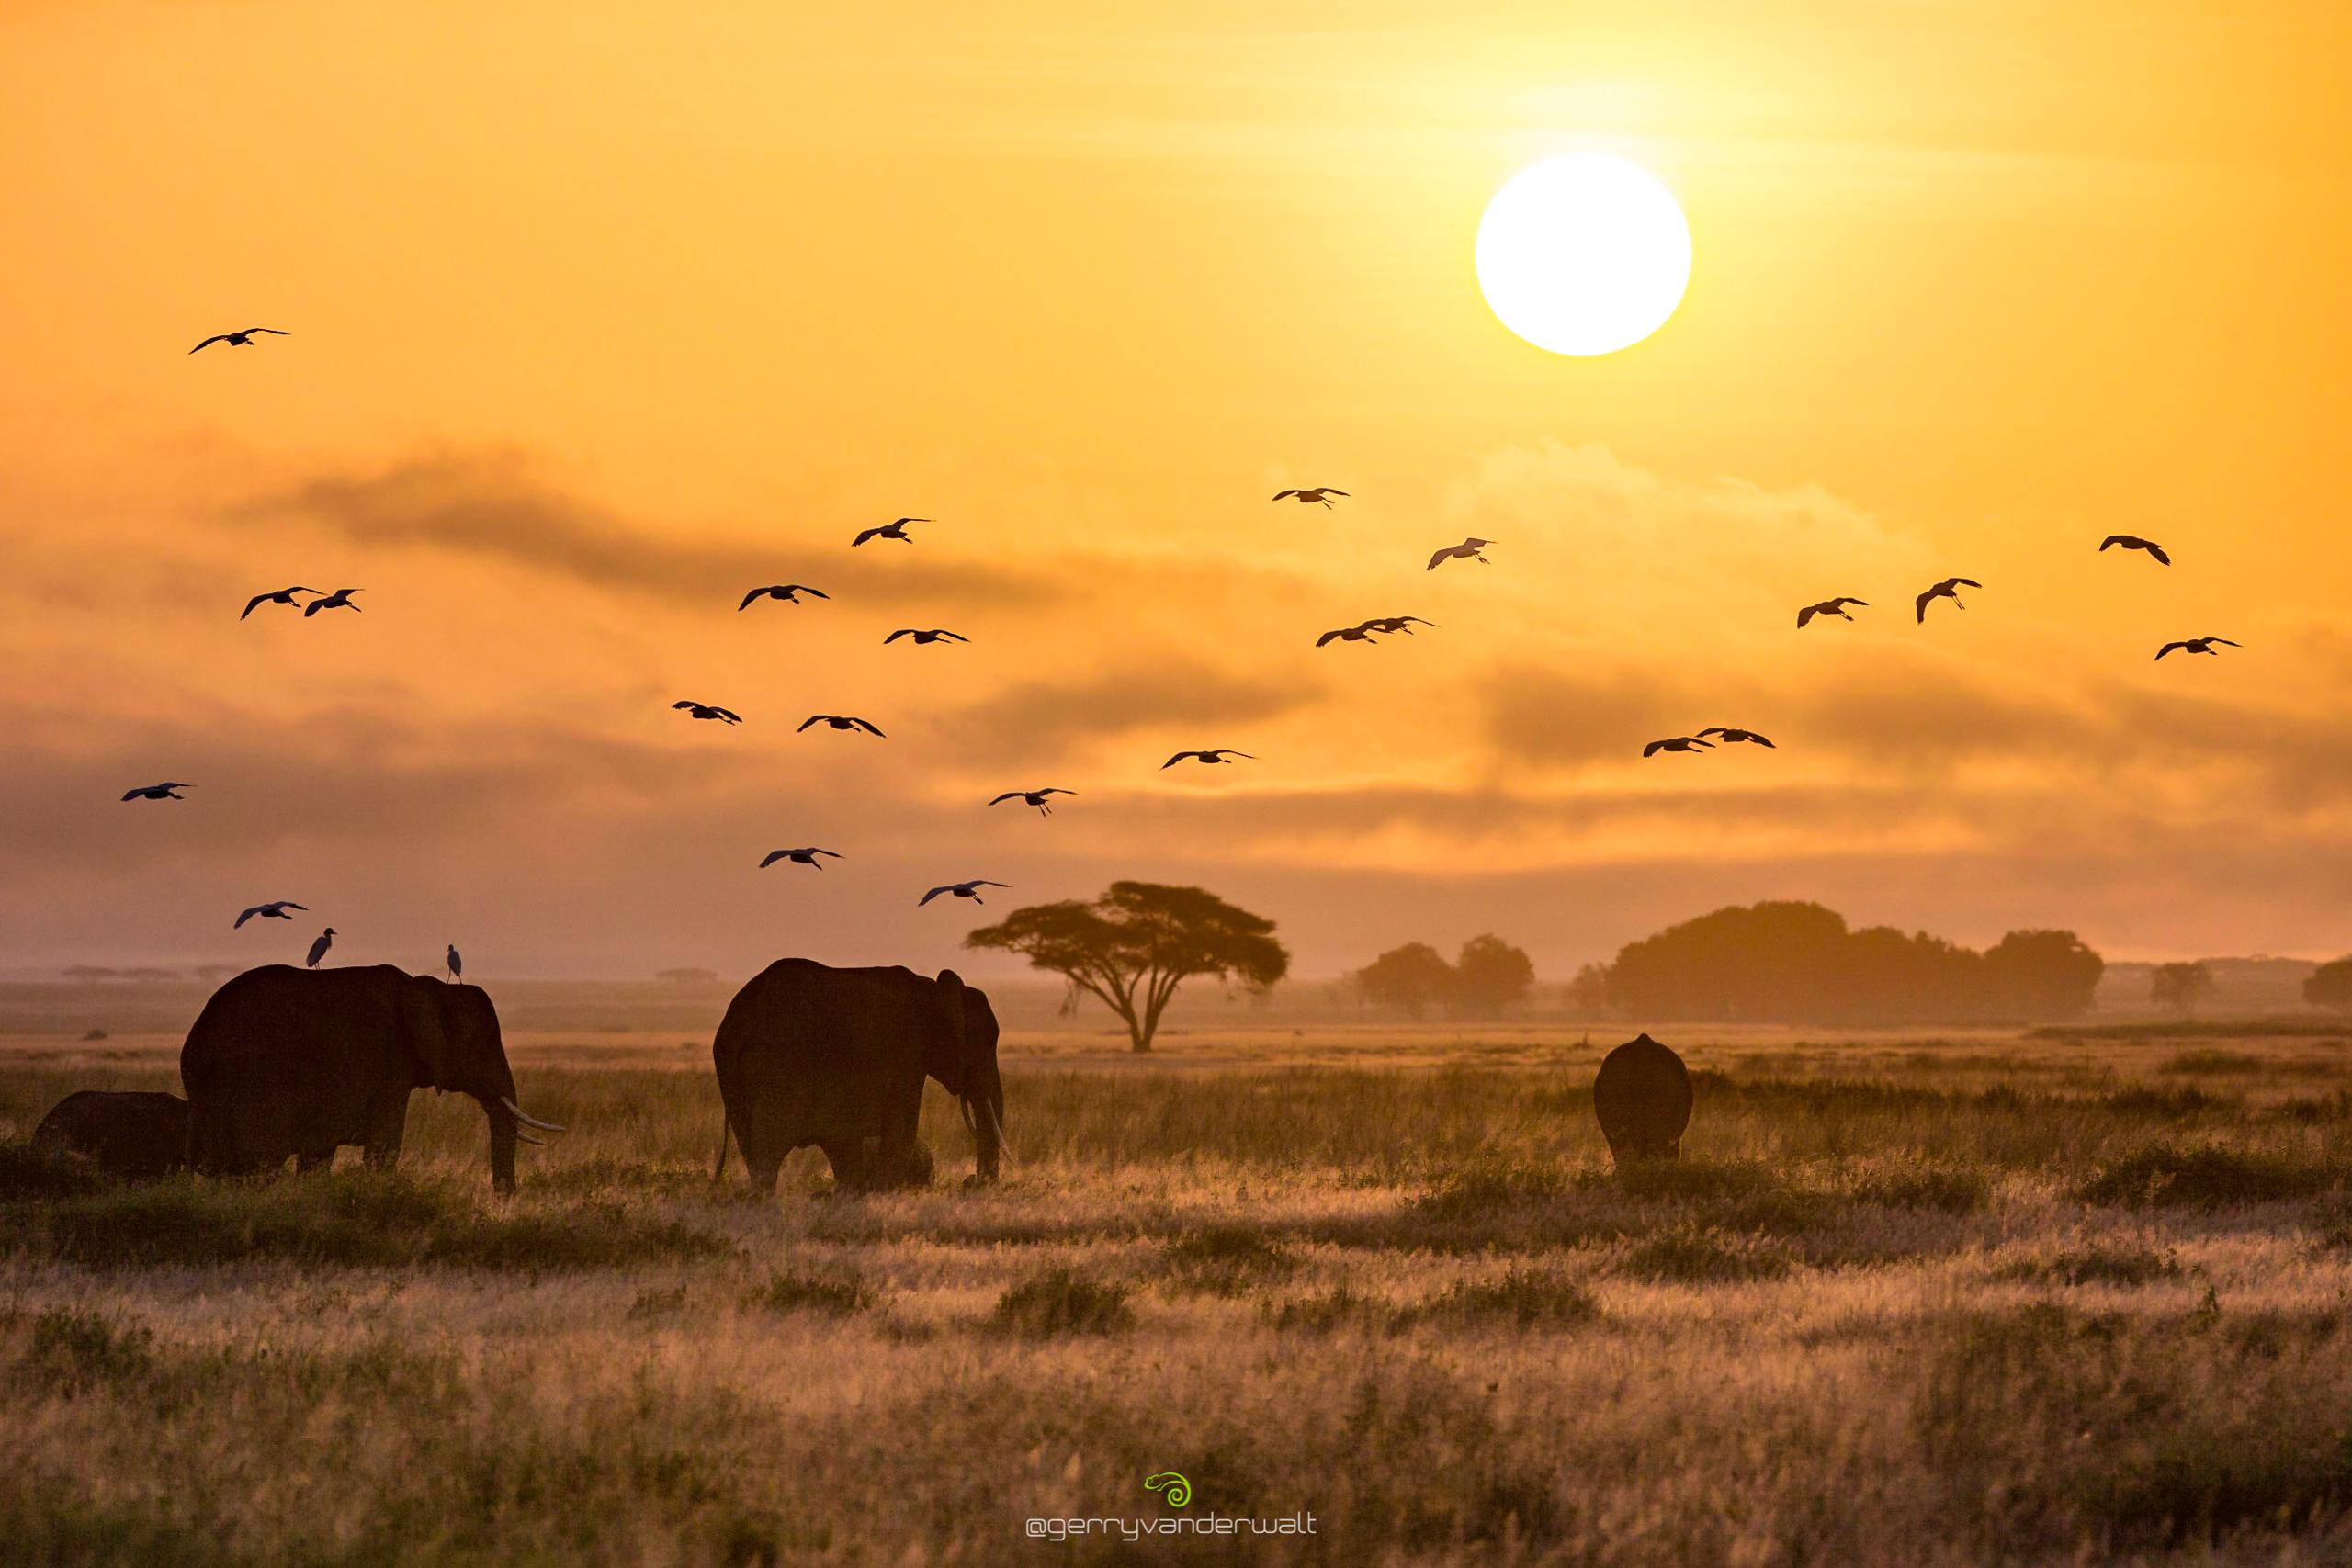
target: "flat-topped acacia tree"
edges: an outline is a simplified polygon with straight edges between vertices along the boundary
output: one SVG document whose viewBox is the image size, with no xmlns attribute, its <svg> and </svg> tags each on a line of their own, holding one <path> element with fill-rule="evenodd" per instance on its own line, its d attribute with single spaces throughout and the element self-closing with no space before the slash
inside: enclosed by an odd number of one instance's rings
<svg viewBox="0 0 2352 1568">
<path fill-rule="evenodd" d="M 1168 1003 L 1183 980 L 1211 976 L 1262 992 L 1286 976 L 1290 955 L 1272 934 L 1274 924 L 1199 888 L 1120 880 L 1092 902 L 1071 900 L 1017 908 L 997 924 L 973 931 L 965 940 L 968 947 L 1019 953 L 1035 967 L 1063 976 L 1072 986 L 1102 999 L 1126 1024 L 1134 1052 L 1148 1052 Z"/>
</svg>

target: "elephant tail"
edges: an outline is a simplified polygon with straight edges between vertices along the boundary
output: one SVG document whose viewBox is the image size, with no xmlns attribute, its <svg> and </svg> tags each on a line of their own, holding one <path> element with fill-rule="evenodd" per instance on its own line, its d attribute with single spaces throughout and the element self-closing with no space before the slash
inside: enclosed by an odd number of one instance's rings
<svg viewBox="0 0 2352 1568">
<path fill-rule="evenodd" d="M 728 1153 L 729 1134 L 731 1130 L 731 1122 L 723 1107 L 721 1140 L 712 1179 L 715 1187 L 723 1179 Z"/>
</svg>

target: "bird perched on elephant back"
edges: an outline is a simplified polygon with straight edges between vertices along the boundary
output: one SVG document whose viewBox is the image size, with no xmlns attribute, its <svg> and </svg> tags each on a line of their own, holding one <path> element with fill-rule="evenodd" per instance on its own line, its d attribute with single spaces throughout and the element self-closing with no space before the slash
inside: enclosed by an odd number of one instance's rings
<svg viewBox="0 0 2352 1568">
<path fill-rule="evenodd" d="M 190 1106 L 188 1156 L 200 1171 L 238 1173 L 274 1168 L 292 1156 L 305 1170 L 330 1164 L 339 1145 L 359 1145 L 370 1167 L 387 1168 L 398 1162 L 409 1095 L 421 1087 L 464 1094 L 478 1100 L 489 1119 L 491 1174 L 500 1191 L 513 1190 L 516 1142 L 540 1143 L 523 1128 L 563 1130 L 529 1115 L 519 1106 L 495 1009 L 484 990 L 380 965 L 317 970 L 274 964 L 244 972 L 223 984 L 208 1001 L 184 1043 L 180 1069 Z"/>
<path fill-rule="evenodd" d="M 997 1059 L 999 1025 L 986 995 L 946 969 L 933 979 L 903 967 L 836 968 L 800 958 L 773 963 L 735 995 L 714 1039 L 713 1058 L 726 1112 L 715 1179 L 724 1175 L 729 1133 L 740 1146 L 755 1191 L 773 1192 L 782 1162 L 793 1150 L 812 1145 L 823 1148 L 839 1188 L 865 1189 L 922 1185 L 931 1178 L 930 1157 L 915 1134 L 925 1080 L 933 1078 L 959 1100 L 976 1142 L 974 1183 L 996 1180 L 1003 1150 L 1003 1089 Z"/>
<path fill-rule="evenodd" d="M 1608 1053 L 1596 1075 L 1592 1093 L 1595 1114 L 1619 1168 L 1645 1160 L 1679 1158 L 1681 1137 L 1691 1117 L 1693 1095 L 1688 1070 L 1678 1053 L 1652 1040 L 1645 1032 Z"/>
<path fill-rule="evenodd" d="M 126 1179 L 152 1179 L 183 1168 L 189 1106 L 187 1100 L 171 1093 L 86 1090 L 70 1094 L 49 1111 L 33 1132 L 31 1148 L 45 1156 L 84 1159 L 102 1172 Z"/>
</svg>

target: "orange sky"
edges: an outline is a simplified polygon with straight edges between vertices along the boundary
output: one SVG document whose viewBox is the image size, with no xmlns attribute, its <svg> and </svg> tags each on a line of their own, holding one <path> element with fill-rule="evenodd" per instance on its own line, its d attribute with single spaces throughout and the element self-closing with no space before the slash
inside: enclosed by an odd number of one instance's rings
<svg viewBox="0 0 2352 1568">
<path fill-rule="evenodd" d="M 427 966 L 454 937 L 482 974 L 628 974 L 689 962 L 736 974 L 779 953 L 938 966 L 997 905 L 911 907 L 934 881 L 996 876 L 1008 903 L 1091 894 L 1114 875 L 1200 881 L 1278 919 L 1305 974 L 1334 973 L 1398 942 L 1501 931 L 1553 974 L 1713 904 L 1786 896 L 1981 942 L 2015 925 L 2071 925 L 2113 957 L 2352 947 L 2347 491 L 2352 16 L 2327 4 L 1934 4 L 867 6 L 188 3 L 1 6 L 0 608 L 5 967 L 295 955 L 313 927 L 227 927 L 244 904 L 292 897 L 338 927 L 338 956 Z M 1483 202 L 1514 169 L 1570 147 L 1634 157 L 1676 190 L 1695 237 L 1690 295 L 1657 338 L 1604 359 L 1558 359 L 1509 335 L 1478 298 L 1469 252 Z M 364 615 L 234 615 L 247 594 L 289 582 L 363 586 Z M 1781 750 L 1642 761 L 1640 742 L 1713 723 L 1763 729 Z M 1310 647 L 1322 628 L 1399 612 L 1442 626 L 1383 647 Z M 1860 625 L 1792 629 L 1795 605 L 1837 592 L 1874 600 Z M 846 547 L 854 530 L 907 511 L 940 519 L 911 547 Z M 2247 645 L 2230 658 L 2150 664 L 2158 642 L 2213 632 Z M 1915 626 L 1908 596 L 1952 572 L 1988 586 Z M 848 855 L 825 873 L 752 867 L 767 848 L 817 842 Z M 1052 819 L 981 801 L 1042 783 L 1082 792 Z M 744 587 L 797 579 L 833 602 L 733 611 Z M 1160 773 L 1172 749 L 1250 750 L 1258 766 Z M 790 729 L 814 710 L 868 714 L 889 740 Z M 296 335 L 188 357 L 198 336 L 259 321 Z M 1493 568 L 1419 564 L 1466 532 L 1498 538 Z M 2165 541 L 2177 567 L 2093 552 L 2117 528 Z M 1292 482 L 1354 491 L 1330 513 L 1265 501 Z M 970 647 L 879 646 L 898 625 L 955 627 Z M 125 787 L 191 778 L 188 804 L 120 806 Z M 684 695 L 741 710 L 734 731 L 670 712 Z"/>
</svg>

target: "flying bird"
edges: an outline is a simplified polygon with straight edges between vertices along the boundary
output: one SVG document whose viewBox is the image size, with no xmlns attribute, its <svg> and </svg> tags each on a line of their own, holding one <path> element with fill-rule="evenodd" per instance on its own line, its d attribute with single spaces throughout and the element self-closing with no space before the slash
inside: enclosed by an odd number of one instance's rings
<svg viewBox="0 0 2352 1568">
<path fill-rule="evenodd" d="M 1320 648 L 1336 639 L 1352 642 L 1373 643 L 1373 623 L 1365 622 L 1351 627 L 1337 628 L 1326 631 L 1316 639 L 1315 647 Z"/>
<path fill-rule="evenodd" d="M 730 726 L 742 723 L 741 716 L 725 707 L 689 700 L 678 700 L 672 705 L 673 710 L 685 710 L 694 718 L 699 720 L 719 720 Z"/>
<path fill-rule="evenodd" d="M 1918 594 L 1915 602 L 1917 622 L 1923 623 L 1926 609 L 1930 602 L 1939 597 L 1950 597 L 1958 608 L 1965 609 L 1964 603 L 1959 599 L 1956 589 L 1961 586 L 1981 588 L 1984 584 L 1966 578 L 1954 577 L 1947 579 Z"/>
<path fill-rule="evenodd" d="M 1396 634 L 1412 635 L 1409 623 L 1423 625 L 1437 628 L 1437 624 L 1414 615 L 1379 617 L 1363 623 L 1362 628 L 1385 634 Z"/>
<path fill-rule="evenodd" d="M 322 610 L 336 608 L 349 608 L 356 612 L 361 608 L 350 602 L 350 595 L 364 590 L 357 588 L 342 588 L 330 594 L 313 599 L 302 608 L 306 618 Z"/>
<path fill-rule="evenodd" d="M 796 734 L 821 722 L 837 730 L 850 730 L 862 729 L 878 738 L 887 738 L 882 731 L 869 721 L 855 716 L 817 714 L 811 716 L 797 728 Z"/>
<path fill-rule="evenodd" d="M 2109 536 L 2103 540 L 2099 547 L 2101 553 L 2111 547 L 2120 546 L 2128 550 L 2133 549 L 2145 551 L 2160 564 L 2169 566 L 2172 560 L 2165 548 L 2159 544 L 2139 536 L 2117 534 Z"/>
<path fill-rule="evenodd" d="M 1797 614 L 1796 625 L 1801 630 L 1815 615 L 1833 615 L 1851 621 L 1852 617 L 1844 607 L 1849 604 L 1868 607 L 1869 602 L 1851 596 L 1839 596 L 1803 607 Z"/>
<path fill-rule="evenodd" d="M 1033 790 L 1017 790 L 1001 794 L 988 803 L 992 806 L 1017 799 L 1038 809 L 1042 814 L 1051 814 L 1052 809 L 1046 797 L 1057 794 L 1074 794 L 1078 792 L 1057 786 Z"/>
<path fill-rule="evenodd" d="M 1460 545 L 1438 549 L 1430 558 L 1427 570 L 1433 570 L 1443 561 L 1450 558 L 1474 559 L 1482 564 L 1492 564 L 1479 552 L 1495 541 L 1467 536 Z"/>
<path fill-rule="evenodd" d="M 860 532 L 853 540 L 853 547 L 860 546 L 873 538 L 884 538 L 906 542 L 911 542 L 905 526 L 911 523 L 928 523 L 933 519 L 919 517 L 899 517 L 889 524 L 867 528 Z"/>
<path fill-rule="evenodd" d="M 120 797 L 123 803 L 138 799 L 159 800 L 182 800 L 186 798 L 174 792 L 195 785 L 185 782 L 174 781 L 130 789 Z"/>
<path fill-rule="evenodd" d="M 754 588 L 746 593 L 739 605 L 739 613 L 749 608 L 752 604 L 763 597 L 775 599 L 789 604 L 798 604 L 797 594 L 806 593 L 820 599 L 829 599 L 830 595 L 809 585 L 796 584 L 778 584 Z"/>
<path fill-rule="evenodd" d="M 446 960 L 447 969 L 453 980 L 462 980 L 463 966 L 461 954 L 453 943 L 449 943 L 447 948 Z"/>
<path fill-rule="evenodd" d="M 332 939 L 338 933 L 331 927 L 325 929 L 311 946 L 306 960 L 306 967 L 316 968 L 332 945 Z"/>
<path fill-rule="evenodd" d="M 232 346 L 252 346 L 254 333 L 271 333 L 277 335 L 291 335 L 288 331 L 257 326 L 233 332 L 214 334 L 202 341 L 188 352 L 192 355 L 215 343 L 225 343 Z"/>
<path fill-rule="evenodd" d="M 758 864 L 763 869 L 780 860 L 823 870 L 816 856 L 842 857 L 837 852 L 815 847 L 772 850 Z"/>
<path fill-rule="evenodd" d="M 1196 759 L 1204 765 L 1229 764 L 1233 759 L 1257 760 L 1251 754 L 1242 753 L 1228 747 L 1179 751 L 1161 765 L 1162 771 L 1188 758 Z"/>
<path fill-rule="evenodd" d="M 1714 743 L 1699 738 L 1684 736 L 1655 740 L 1648 743 L 1643 749 L 1643 757 L 1647 758 L 1660 751 L 1692 752 L 1701 749 L 1712 749 Z"/>
<path fill-rule="evenodd" d="M 954 632 L 937 628 L 924 630 L 900 627 L 885 637 L 886 646 L 902 637 L 911 637 L 918 645 L 925 645 L 944 639 L 967 643 L 970 639 Z"/>
<path fill-rule="evenodd" d="M 291 606 L 297 603 L 293 596 L 299 593 L 322 594 L 323 591 L 299 586 L 294 586 L 273 592 L 257 594 L 251 598 L 241 614 L 240 621 L 247 617 L 263 603 L 275 603 Z"/>
<path fill-rule="evenodd" d="M 978 896 L 978 889 L 983 886 L 1007 887 L 1011 885 L 986 879 L 974 879 L 967 881 L 932 887 L 918 902 L 919 908 L 943 894 L 949 894 L 959 898 L 969 898 L 978 903 L 985 903 Z"/>
<path fill-rule="evenodd" d="M 2160 660 L 2174 649 L 2180 649 L 2191 655 L 2215 655 L 2215 644 L 2235 648 L 2243 646 L 2226 638 L 2210 636 L 2165 643 L 2154 658 Z"/>
<path fill-rule="evenodd" d="M 1332 504 L 1329 497 L 1335 495 L 1344 497 L 1351 493 L 1327 485 L 1322 487 L 1286 489 L 1276 493 L 1272 499 L 1278 502 L 1287 498 L 1295 498 L 1302 503 L 1320 503 L 1330 509 Z"/>
<path fill-rule="evenodd" d="M 274 900 L 244 909 L 232 923 L 232 930 L 240 928 L 250 919 L 256 918 L 291 920 L 288 909 L 308 910 L 306 907 L 289 900 Z"/>
<path fill-rule="evenodd" d="M 1768 749 L 1777 749 L 1770 739 L 1757 732 L 1742 728 L 1724 727 L 1710 727 L 1698 731 L 1698 737 L 1719 736 L 1726 743 L 1754 743 Z"/>
</svg>

